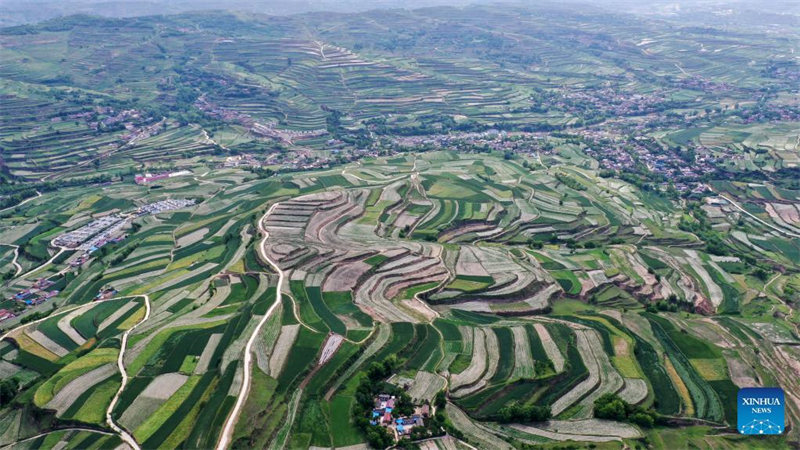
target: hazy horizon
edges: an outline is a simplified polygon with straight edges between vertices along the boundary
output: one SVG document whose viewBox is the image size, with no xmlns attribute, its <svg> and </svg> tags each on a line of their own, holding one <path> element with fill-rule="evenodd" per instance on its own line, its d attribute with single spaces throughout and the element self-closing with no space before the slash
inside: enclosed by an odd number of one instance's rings
<svg viewBox="0 0 800 450">
<path fill-rule="evenodd" d="M 10 26 L 35 23 L 59 17 L 77 14 L 84 14 L 118 18 L 157 15 L 165 15 L 213 10 L 245 11 L 277 16 L 314 12 L 356 13 L 370 10 L 393 9 L 415 9 L 427 7 L 446 6 L 460 7 L 492 3 L 531 7 L 551 5 L 576 4 L 587 8 L 604 10 L 613 13 L 651 15 L 667 17 L 696 13 L 704 13 L 719 17 L 759 14 L 800 17 L 800 3 L 783 0 L 764 2 L 741 0 L 708 0 L 682 1 L 662 0 L 643 4 L 634 0 L 603 0 L 599 2 L 588 2 L 584 0 L 567 0 L 559 2 L 528 0 L 504 1 L 482 0 L 408 0 L 400 2 L 396 0 L 375 0 L 366 2 L 351 0 L 129 0 L 1 0 L 0 5 L 0 26 Z"/>
</svg>

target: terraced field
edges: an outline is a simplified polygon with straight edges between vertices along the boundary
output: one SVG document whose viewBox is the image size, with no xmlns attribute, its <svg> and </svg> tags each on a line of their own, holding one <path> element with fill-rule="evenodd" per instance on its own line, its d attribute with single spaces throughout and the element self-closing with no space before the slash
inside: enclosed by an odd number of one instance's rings
<svg viewBox="0 0 800 450">
<path fill-rule="evenodd" d="M 279 17 L 215 12 L 116 20 L 79 15 L 0 31 L 0 448 L 387 448 L 394 432 L 370 423 L 386 418 L 380 394 L 395 395 L 394 415 L 422 416 L 409 435 L 422 448 L 796 448 L 800 439 L 800 315 L 800 187 L 797 183 L 798 119 L 791 27 L 738 33 L 727 27 L 709 28 L 684 13 L 662 18 L 572 11 L 553 5 L 536 9 L 480 6 Z M 786 391 L 787 432 L 762 441 L 735 435 L 737 389 L 778 385 Z M 713 15 L 713 24 L 742 17 Z"/>
<path fill-rule="evenodd" d="M 396 360 L 390 382 L 404 387 L 415 402 L 431 402 L 443 391 L 450 403 L 443 410 L 468 443 L 487 443 L 499 438 L 535 442 L 611 439 L 631 442 L 652 432 L 649 428 L 594 419 L 593 401 L 610 392 L 669 421 L 696 419 L 723 428 L 735 422 L 735 389 L 767 377 L 794 387 L 791 369 L 771 362 L 760 370 L 749 369 L 754 361 L 790 357 L 783 345 L 794 338 L 762 320 L 644 311 L 674 293 L 694 299 L 726 295 L 726 265 L 694 247 L 692 236 L 663 226 L 678 212 L 641 206 L 637 215 L 626 214 L 624 205 L 596 209 L 612 185 L 601 177 L 591 189 L 575 190 L 562 184 L 546 168 L 524 172 L 516 162 L 494 157 L 429 153 L 413 157 L 412 164 L 393 165 L 387 158 L 344 168 L 344 173 L 395 173 L 390 179 L 356 180 L 331 188 L 315 173 L 246 182 L 236 171 L 224 171 L 189 182 L 177 178 L 149 193 L 113 185 L 103 192 L 108 200 L 85 201 L 78 188 L 45 195 L 30 202 L 32 215 L 53 204 L 52 214 L 68 224 L 106 208 L 190 192 L 202 200 L 190 208 L 139 218 L 122 243 L 85 263 L 81 271 L 67 269 L 70 258 L 52 261 L 37 273 L 60 281 L 61 292 L 40 309 L 46 317 L 8 332 L 1 344 L 3 376 L 21 379 L 26 393 L 1 417 L 7 422 L 33 408 L 49 418 L 41 424 L 80 423 L 131 441 L 142 447 L 215 446 L 242 388 L 243 352 L 264 314 L 271 311 L 255 338 L 249 388 L 231 435 L 232 446 L 347 446 L 365 442 L 355 415 L 359 385 L 372 363 Z M 472 172 L 477 165 L 517 175 L 489 189 Z M 520 405 L 545 407 L 552 422 L 505 418 Z M 107 300 L 91 301 L 95 294 L 111 285 L 119 292 Z M 7 285 L 9 290 L 32 285 L 31 277 L 20 276 Z M 563 240 L 578 236 L 592 248 L 568 248 Z M 31 435 L 21 430 L 3 435 L 6 443 Z M 768 355 L 753 353 L 751 342 L 765 343 Z M 637 191 L 631 187 L 617 197 L 635 202 Z M 616 223 L 617 234 L 599 229 L 598 223 Z M 562 208 L 546 209 L 552 198 L 564 199 Z M 452 205 L 452 214 L 439 214 L 442 205 Z M 652 233 L 623 233 L 636 228 L 648 228 Z M 283 273 L 283 285 L 267 260 Z M 789 402 L 789 417 L 794 421 L 796 406 Z M 141 296 L 149 294 L 149 316 Z M 522 212 L 536 208 L 536 219 Z M 123 386 L 118 358 L 127 378 Z M 420 204 L 439 204 L 422 211 Z"/>
<path fill-rule="evenodd" d="M 74 17 L 9 29 L 1 34 L 0 139 L 4 173 L 26 180 L 56 179 L 79 175 L 124 173 L 140 164 L 189 166 L 193 158 L 222 153 L 231 148 L 250 152 L 266 143 L 270 153 L 285 147 L 296 157 L 326 156 L 338 146 L 355 153 L 376 134 L 387 137 L 431 134 L 445 129 L 551 131 L 594 124 L 610 115 L 639 116 L 668 109 L 697 110 L 751 103 L 758 88 L 768 83 L 783 90 L 792 82 L 768 75 L 773 64 L 791 54 L 784 40 L 769 33 L 744 37 L 726 29 L 711 37 L 699 27 L 680 31 L 651 20 L 608 20 L 599 10 L 576 18 L 569 9 L 549 7 L 534 11 L 519 7 L 499 8 L 477 7 L 465 9 L 434 8 L 423 11 L 386 11 L 335 17 L 336 21 L 313 14 L 284 17 L 280 20 L 226 13 L 208 21 L 205 16 L 141 18 L 124 21 Z M 665 136 L 669 142 L 685 143 L 694 139 L 714 152 L 731 145 L 749 156 L 732 164 L 743 170 L 760 167 L 763 157 L 751 148 L 769 151 L 768 168 L 796 167 L 796 127 L 751 125 L 723 127 Z M 453 201 L 433 201 L 418 206 L 417 213 L 430 206 L 444 214 L 455 212 Z M 613 92 L 611 110 L 596 111 L 596 101 Z M 460 218 L 479 217 L 492 211 L 464 207 Z M 651 98 L 632 109 L 619 105 L 640 101 L 643 94 Z M 330 141 L 355 130 L 355 134 L 332 147 Z M 275 154 L 269 165 L 280 167 L 283 159 Z M 640 71 L 643 75 L 625 78 L 626 71 Z"/>
</svg>

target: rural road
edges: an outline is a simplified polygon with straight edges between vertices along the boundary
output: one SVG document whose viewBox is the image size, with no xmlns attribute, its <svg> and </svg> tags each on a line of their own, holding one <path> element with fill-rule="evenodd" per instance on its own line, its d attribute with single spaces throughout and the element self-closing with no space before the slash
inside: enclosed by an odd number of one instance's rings
<svg viewBox="0 0 800 450">
<path fill-rule="evenodd" d="M 19 246 L 15 246 L 14 253 L 14 258 L 12 262 L 12 263 L 15 267 L 16 271 L 14 276 L 17 277 L 22 271 L 23 270 L 21 265 L 20 265 L 18 261 L 19 255 Z"/>
<path fill-rule="evenodd" d="M 79 306 L 72 307 L 47 316 L 40 319 L 23 324 L 11 329 L 0 337 L 0 341 L 4 340 L 13 333 L 17 331 L 45 320 L 65 313 L 70 312 L 86 305 L 77 305 Z"/>
<path fill-rule="evenodd" d="M 34 191 L 36 192 L 36 196 L 28 198 L 15 205 L 2 209 L 0 209 L 0 213 L 16 208 L 25 204 L 33 200 L 42 196 L 42 194 L 38 191 Z"/>
<path fill-rule="evenodd" d="M 24 278 L 31 274 L 36 272 L 50 264 L 60 255 L 65 251 L 65 247 L 60 247 L 59 251 L 49 259 L 49 260 L 24 274 L 19 277 Z"/>
<path fill-rule="evenodd" d="M 278 274 L 279 277 L 276 289 L 276 296 L 274 302 L 260 320 L 247 342 L 244 351 L 244 370 L 241 388 L 235 404 L 224 426 L 217 445 L 217 450 L 224 450 L 230 445 L 237 420 L 246 400 L 249 391 L 251 380 L 252 356 L 252 348 L 258 335 L 260 330 L 282 300 L 282 296 L 281 292 L 284 281 L 284 273 L 275 262 L 270 259 L 266 251 L 266 242 L 269 237 L 269 233 L 264 226 L 264 221 L 273 211 L 279 203 L 275 202 L 264 215 L 259 222 L 259 227 L 264 235 L 259 248 L 261 255 Z"/>
<path fill-rule="evenodd" d="M 12 244 L 0 244 L 0 245 L 4 246 L 13 247 L 14 249 L 14 257 L 12 261 L 12 264 L 15 268 L 15 272 L 14 277 L 17 277 L 22 271 L 23 270 L 21 266 L 18 262 L 19 252 L 19 246 Z M 10 279 L 9 282 L 11 281 Z"/>
<path fill-rule="evenodd" d="M 729 197 L 720 193 L 716 193 L 721 197 L 730 202 L 732 206 L 762 224 L 779 233 L 783 234 L 787 236 L 796 238 L 800 238 L 800 234 L 793 233 L 789 231 L 779 228 L 769 223 L 754 215 L 740 206 Z"/>
<path fill-rule="evenodd" d="M 149 317 L 151 309 L 149 296 L 145 294 L 134 296 L 144 298 L 146 310 L 144 318 L 124 333 L 122 337 L 120 351 L 118 358 L 117 364 L 121 374 L 121 384 L 117 392 L 113 398 L 106 412 L 106 420 L 108 424 L 113 430 L 119 434 L 122 440 L 135 450 L 141 450 L 133 436 L 119 426 L 115 424 L 112 418 L 112 411 L 126 385 L 128 379 L 124 364 L 124 355 L 129 334 L 138 326 L 147 320 Z"/>
</svg>

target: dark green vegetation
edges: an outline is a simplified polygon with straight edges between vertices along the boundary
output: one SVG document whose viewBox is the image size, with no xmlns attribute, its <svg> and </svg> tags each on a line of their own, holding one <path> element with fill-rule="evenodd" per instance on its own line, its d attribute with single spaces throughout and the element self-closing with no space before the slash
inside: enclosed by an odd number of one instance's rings
<svg viewBox="0 0 800 450">
<path fill-rule="evenodd" d="M 616 395 L 609 393 L 602 396 L 594 401 L 594 416 L 598 418 L 621 421 L 628 421 L 644 427 L 650 428 L 656 423 L 656 416 L 652 413 L 642 408 L 629 404 Z"/>
<path fill-rule="evenodd" d="M 731 436 L 738 385 L 769 384 L 796 391 L 798 377 L 786 360 L 797 357 L 800 280 L 798 153 L 797 65 L 791 62 L 797 33 L 791 18 L 680 12 L 658 18 L 552 6 L 479 6 L 274 17 L 222 12 L 116 20 L 77 15 L 0 31 L 0 308 L 19 316 L 3 320 L 0 347 L 0 446 L 58 447 L 111 448 L 121 444 L 105 413 L 145 448 L 214 448 L 228 419 L 234 421 L 231 448 L 389 447 L 395 432 L 371 423 L 376 394 L 396 395 L 396 417 L 427 411 L 405 440 L 447 436 L 434 444 L 458 449 L 455 437 L 477 448 L 575 445 L 636 448 L 753 447 L 753 440 Z M 111 242 L 92 252 L 57 247 L 53 240 L 100 217 L 123 218 Z M 195 199 L 194 205 L 153 213 L 137 209 L 167 199 Z M 794 427 L 769 445 L 778 448 L 797 444 L 798 428 Z M 244 390 L 244 348 L 251 348 L 250 385 Z M 142 184 L 133 181 L 139 173 L 176 174 Z M 799 413 L 790 403 L 787 414 L 795 424 Z M 119 359 L 128 378 L 122 388 Z M 244 407 L 231 416 L 238 397 Z"/>
</svg>

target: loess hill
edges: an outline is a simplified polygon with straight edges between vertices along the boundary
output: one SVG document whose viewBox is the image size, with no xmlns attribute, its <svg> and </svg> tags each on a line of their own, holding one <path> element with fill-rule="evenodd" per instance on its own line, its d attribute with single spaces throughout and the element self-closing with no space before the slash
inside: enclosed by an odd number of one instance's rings
<svg viewBox="0 0 800 450">
<path fill-rule="evenodd" d="M 731 29 L 718 16 L 712 29 L 700 17 L 656 18 L 561 8 L 475 7 L 278 16 L 222 12 L 116 19 L 75 16 L 0 31 L 0 448 L 215 448 L 221 441 L 231 448 L 388 447 L 396 431 L 428 448 L 754 448 L 791 448 L 800 442 L 800 337 L 796 309 L 800 298 L 799 71 L 791 56 L 797 34 Z M 787 431 L 780 436 L 750 438 L 736 433 L 738 388 L 780 385 L 786 392 Z M 395 395 L 395 411 L 387 411 L 382 394 Z M 388 412 L 393 429 L 378 425 Z"/>
</svg>

